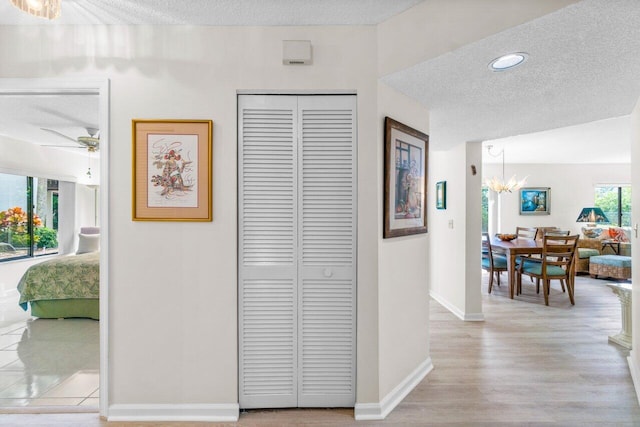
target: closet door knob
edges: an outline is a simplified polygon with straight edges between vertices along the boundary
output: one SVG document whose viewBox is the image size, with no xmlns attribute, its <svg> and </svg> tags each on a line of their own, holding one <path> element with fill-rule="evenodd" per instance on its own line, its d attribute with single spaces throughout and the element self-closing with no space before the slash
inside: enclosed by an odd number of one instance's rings
<svg viewBox="0 0 640 427">
<path fill-rule="evenodd" d="M 328 268 L 325 268 L 323 272 L 324 277 L 331 277 L 333 274 L 332 270 Z"/>
</svg>

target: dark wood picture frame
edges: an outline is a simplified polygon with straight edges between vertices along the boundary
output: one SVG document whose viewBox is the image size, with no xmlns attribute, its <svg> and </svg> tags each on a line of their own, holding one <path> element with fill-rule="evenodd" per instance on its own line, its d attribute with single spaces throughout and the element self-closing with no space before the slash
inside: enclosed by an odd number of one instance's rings
<svg viewBox="0 0 640 427">
<path fill-rule="evenodd" d="M 428 164 L 428 135 L 401 123 L 389 117 L 385 117 L 384 160 L 384 222 L 383 237 L 386 238 L 419 234 L 427 232 L 427 212 L 426 207 Z"/>
</svg>

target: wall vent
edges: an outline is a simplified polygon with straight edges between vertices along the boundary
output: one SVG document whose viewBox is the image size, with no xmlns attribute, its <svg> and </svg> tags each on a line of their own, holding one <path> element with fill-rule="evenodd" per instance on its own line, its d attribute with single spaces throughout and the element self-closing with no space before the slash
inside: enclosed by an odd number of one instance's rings
<svg viewBox="0 0 640 427">
<path fill-rule="evenodd" d="M 308 65 L 312 64 L 312 48 L 310 40 L 283 40 L 283 65 Z"/>
</svg>

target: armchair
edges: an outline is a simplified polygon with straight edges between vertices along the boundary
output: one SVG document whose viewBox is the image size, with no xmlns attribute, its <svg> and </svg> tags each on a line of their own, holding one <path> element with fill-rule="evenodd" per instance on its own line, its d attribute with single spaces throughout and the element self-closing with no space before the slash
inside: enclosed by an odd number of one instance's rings
<svg viewBox="0 0 640 427">
<path fill-rule="evenodd" d="M 601 255 L 602 247 L 602 243 L 600 239 L 594 238 L 581 238 L 577 241 L 577 248 L 575 269 L 576 273 L 585 273 L 589 274 L 589 263 L 590 257 Z"/>
</svg>

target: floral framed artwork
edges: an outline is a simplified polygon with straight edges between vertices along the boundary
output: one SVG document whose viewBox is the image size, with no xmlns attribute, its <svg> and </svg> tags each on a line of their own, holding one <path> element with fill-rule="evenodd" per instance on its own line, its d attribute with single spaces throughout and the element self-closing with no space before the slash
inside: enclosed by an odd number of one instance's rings
<svg viewBox="0 0 640 427">
<path fill-rule="evenodd" d="M 151 120 L 133 119 L 132 124 L 133 162 L 133 209 L 132 216 L 134 221 L 212 221 L 212 138 L 213 122 L 209 120 Z"/>
<path fill-rule="evenodd" d="M 423 233 L 427 232 L 426 192 L 427 187 L 428 155 L 428 135 L 386 116 L 385 120 L 384 185 L 384 224 L 383 237 L 388 238 Z"/>
<path fill-rule="evenodd" d="M 441 181 L 436 183 L 436 208 L 439 209 L 446 209 L 446 181 Z"/>
<path fill-rule="evenodd" d="M 520 215 L 550 215 L 550 187 L 535 188 L 529 187 L 529 188 L 520 188 Z"/>
</svg>

